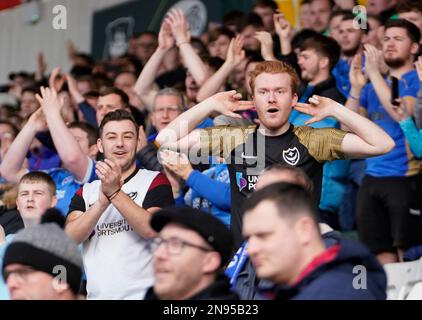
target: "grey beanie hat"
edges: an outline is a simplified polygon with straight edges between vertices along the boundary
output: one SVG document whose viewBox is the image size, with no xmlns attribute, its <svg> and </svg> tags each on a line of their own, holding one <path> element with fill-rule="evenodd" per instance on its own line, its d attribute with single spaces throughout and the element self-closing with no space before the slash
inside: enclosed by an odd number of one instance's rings
<svg viewBox="0 0 422 320">
<path fill-rule="evenodd" d="M 78 293 L 81 281 L 82 271 L 82 257 L 77 245 L 72 239 L 68 237 L 62 229 L 55 223 L 46 223 L 24 229 L 17 233 L 10 245 L 8 246 L 4 255 L 3 266 L 3 272 L 7 265 L 16 263 L 26 265 L 32 267 L 37 270 L 45 272 L 52 275 L 53 277 L 58 275 L 56 271 L 56 266 L 64 266 L 66 271 L 66 280 L 73 292 Z"/>
</svg>

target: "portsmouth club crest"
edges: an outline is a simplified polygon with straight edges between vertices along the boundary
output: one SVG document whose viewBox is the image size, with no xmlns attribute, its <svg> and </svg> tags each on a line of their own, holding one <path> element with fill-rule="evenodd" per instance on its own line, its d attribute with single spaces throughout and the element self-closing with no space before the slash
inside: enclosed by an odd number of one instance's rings
<svg viewBox="0 0 422 320">
<path fill-rule="evenodd" d="M 288 164 L 294 166 L 298 163 L 300 159 L 300 155 L 298 150 L 297 147 L 293 147 L 295 148 L 290 148 L 286 150 L 283 150 L 282 153 L 283 160 Z"/>
<path fill-rule="evenodd" d="M 243 176 L 242 172 L 236 172 L 236 182 L 240 192 L 247 186 L 247 181 Z"/>
</svg>

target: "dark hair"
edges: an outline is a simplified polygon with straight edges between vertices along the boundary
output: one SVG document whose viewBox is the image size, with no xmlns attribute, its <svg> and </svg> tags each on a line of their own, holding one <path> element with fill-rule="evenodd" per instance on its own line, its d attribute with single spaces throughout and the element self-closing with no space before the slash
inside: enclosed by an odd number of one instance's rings
<svg viewBox="0 0 422 320">
<path fill-rule="evenodd" d="M 262 201 L 270 201 L 276 206 L 278 214 L 281 218 L 292 219 L 296 219 L 297 217 L 305 215 L 311 217 L 317 227 L 319 219 L 313 200 L 307 191 L 302 187 L 298 185 L 284 182 L 279 182 L 265 187 L 252 193 L 250 197 L 245 201 L 244 208 L 245 214 L 259 205 Z"/>
<path fill-rule="evenodd" d="M 421 34 L 419 28 L 414 24 L 404 19 L 389 19 L 385 24 L 385 31 L 390 28 L 395 28 L 393 27 L 401 28 L 405 29 L 408 36 L 411 40 L 411 41 L 415 43 L 419 43 L 420 42 Z"/>
<path fill-rule="evenodd" d="M 158 37 L 157 33 L 156 33 L 153 31 L 146 30 L 148 31 L 137 32 L 132 35 L 133 40 L 134 39 L 137 39 L 143 36 L 147 35 L 151 36 L 156 40 L 154 41 L 158 41 Z"/>
<path fill-rule="evenodd" d="M 331 12 L 330 19 L 331 20 L 335 17 L 339 16 L 343 16 L 347 14 L 352 13 L 352 11 L 351 10 L 341 9 L 336 9 Z"/>
<path fill-rule="evenodd" d="M 128 108 L 130 104 L 129 103 L 129 98 L 127 94 L 123 91 L 117 88 L 113 87 L 108 87 L 100 90 L 99 95 L 101 97 L 108 95 L 113 94 L 119 95 L 121 99 L 123 107 Z"/>
<path fill-rule="evenodd" d="M 222 34 L 230 39 L 234 37 L 235 36 L 233 32 L 225 27 L 220 27 L 216 29 L 209 32 L 208 31 L 209 39 L 209 43 L 216 41 Z"/>
<path fill-rule="evenodd" d="M 399 14 L 405 12 L 415 11 L 419 11 L 422 15 L 422 2 L 419 0 L 398 0 L 397 4 L 396 5 L 396 10 Z"/>
<path fill-rule="evenodd" d="M 360 18 L 360 17 L 356 15 L 351 12 L 346 12 L 346 13 L 342 15 L 342 21 L 347 21 L 352 20 L 352 21 L 356 19 L 363 19 L 367 20 L 367 17 L 363 18 Z M 370 31 L 368 23 L 366 27 L 367 28 L 359 28 L 362 32 L 367 33 Z"/>
<path fill-rule="evenodd" d="M 11 128 L 14 139 L 18 134 L 19 132 L 19 129 L 11 122 L 7 120 L 1 120 L 0 118 L 0 125 L 2 124 L 7 125 Z"/>
<path fill-rule="evenodd" d="M 136 131 L 136 135 L 137 137 L 139 131 L 139 127 L 132 114 L 127 111 L 123 109 L 120 109 L 113 111 L 106 114 L 101 122 L 100 126 L 99 127 L 99 137 L 101 138 L 105 124 L 112 121 L 121 121 L 128 120 L 132 122 L 135 127 Z"/>
<path fill-rule="evenodd" d="M 193 37 L 192 39 L 191 37 L 191 46 L 199 51 L 199 55 L 202 56 L 200 55 L 208 54 L 208 51 L 206 47 L 200 38 Z"/>
<path fill-rule="evenodd" d="M 259 52 L 246 50 L 245 53 L 246 53 L 246 57 L 247 61 L 245 67 L 245 71 L 247 67 L 250 63 L 258 62 L 256 63 L 263 62 L 264 60 Z"/>
<path fill-rule="evenodd" d="M 23 175 L 19 182 L 19 185 L 25 182 L 42 182 L 46 184 L 47 184 L 49 190 L 52 196 L 54 196 L 56 192 L 56 186 L 54 181 L 51 177 L 51 176 L 44 172 L 40 171 L 33 171 Z"/>
<path fill-rule="evenodd" d="M 76 57 L 83 60 L 86 64 L 88 66 L 92 68 L 94 66 L 95 62 L 94 58 L 90 55 L 86 53 L 80 52 L 75 55 L 75 57 Z"/>
<path fill-rule="evenodd" d="M 302 186 L 308 193 L 312 198 L 313 188 L 313 182 L 305 172 L 305 171 L 300 168 L 292 166 L 287 164 L 281 163 L 276 163 L 272 165 L 269 165 L 271 166 L 265 168 L 261 174 L 262 175 L 263 174 L 287 172 L 294 176 L 296 180 L 298 185 Z"/>
<path fill-rule="evenodd" d="M 300 51 L 312 49 L 316 51 L 320 55 L 329 59 L 329 65 L 330 71 L 336 65 L 340 57 L 341 49 L 338 43 L 333 39 L 320 34 L 312 37 L 307 38 L 300 46 Z"/>
<path fill-rule="evenodd" d="M 30 92 L 34 94 L 34 95 L 39 94 L 40 94 L 40 87 L 36 85 L 31 85 L 24 87 L 22 90 L 21 94 L 23 95 L 23 93 L 28 92 Z"/>
<path fill-rule="evenodd" d="M 292 47 L 293 50 L 298 48 L 301 46 L 302 42 L 306 40 L 307 38 L 315 36 L 321 34 L 312 29 L 302 29 L 302 30 L 295 34 L 293 38 L 291 43 Z"/>
<path fill-rule="evenodd" d="M 236 30 L 240 29 L 240 25 L 245 16 L 245 13 L 241 11 L 237 10 L 232 10 L 225 14 L 222 19 L 223 26 L 227 27 L 226 28 L 231 25 L 234 25 Z"/>
<path fill-rule="evenodd" d="M 272 9 L 274 11 L 276 11 L 278 8 L 277 4 L 272 0 L 256 0 L 254 4 L 253 8 L 260 7 L 268 7 Z"/>
<path fill-rule="evenodd" d="M 214 57 L 206 56 L 202 58 L 203 62 L 216 72 L 223 64 L 224 62 L 224 60 L 219 57 Z"/>
<path fill-rule="evenodd" d="M 78 128 L 85 132 L 87 134 L 89 146 L 95 145 L 97 141 L 98 137 L 98 133 L 96 128 L 95 128 L 91 125 L 85 122 L 77 121 L 70 123 L 68 126 L 69 129 L 74 128 Z"/>
<path fill-rule="evenodd" d="M 244 16 L 239 26 L 238 32 L 242 32 L 247 26 L 253 26 L 256 28 L 263 28 L 264 26 L 261 17 L 257 14 L 253 12 L 252 12 L 245 16 Z"/>
<path fill-rule="evenodd" d="M 92 91 L 89 91 L 83 94 L 83 96 L 85 99 L 92 98 L 98 98 L 99 96 L 99 92 L 95 90 L 90 90 Z"/>
</svg>

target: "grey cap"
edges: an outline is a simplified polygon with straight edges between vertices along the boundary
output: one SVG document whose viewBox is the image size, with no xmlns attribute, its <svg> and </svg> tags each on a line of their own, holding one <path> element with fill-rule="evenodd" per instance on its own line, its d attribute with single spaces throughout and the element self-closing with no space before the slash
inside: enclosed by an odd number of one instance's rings
<svg viewBox="0 0 422 320">
<path fill-rule="evenodd" d="M 4 257 L 3 266 L 3 271 L 7 265 L 16 263 L 30 266 L 37 270 L 46 272 L 56 277 L 55 267 L 59 265 L 66 267 L 67 273 L 67 280 L 73 291 L 78 293 L 82 272 L 82 258 L 78 246 L 75 241 L 68 237 L 62 229 L 55 223 L 46 223 L 24 229 L 17 233 L 11 244 L 7 247 Z"/>
</svg>

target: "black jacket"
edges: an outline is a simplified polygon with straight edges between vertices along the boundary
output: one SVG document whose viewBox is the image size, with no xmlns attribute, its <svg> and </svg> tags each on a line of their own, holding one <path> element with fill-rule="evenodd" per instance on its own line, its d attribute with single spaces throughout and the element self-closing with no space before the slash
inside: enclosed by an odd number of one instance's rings
<svg viewBox="0 0 422 320">
<path fill-rule="evenodd" d="M 347 101 L 346 97 L 343 96 L 337 88 L 336 85 L 336 81 L 334 77 L 330 76 L 328 79 L 321 82 L 316 85 L 313 90 L 311 95 L 318 95 L 323 97 L 327 97 L 339 103 L 343 104 Z M 302 83 L 299 88 L 299 97 L 305 92 L 307 85 L 306 83 Z"/>
<path fill-rule="evenodd" d="M 219 275 L 216 281 L 209 286 L 188 299 L 185 300 L 239 300 L 239 296 L 234 292 L 231 291 L 229 281 L 227 277 L 223 275 Z M 160 300 L 155 294 L 151 286 L 146 293 L 145 300 Z"/>
</svg>

